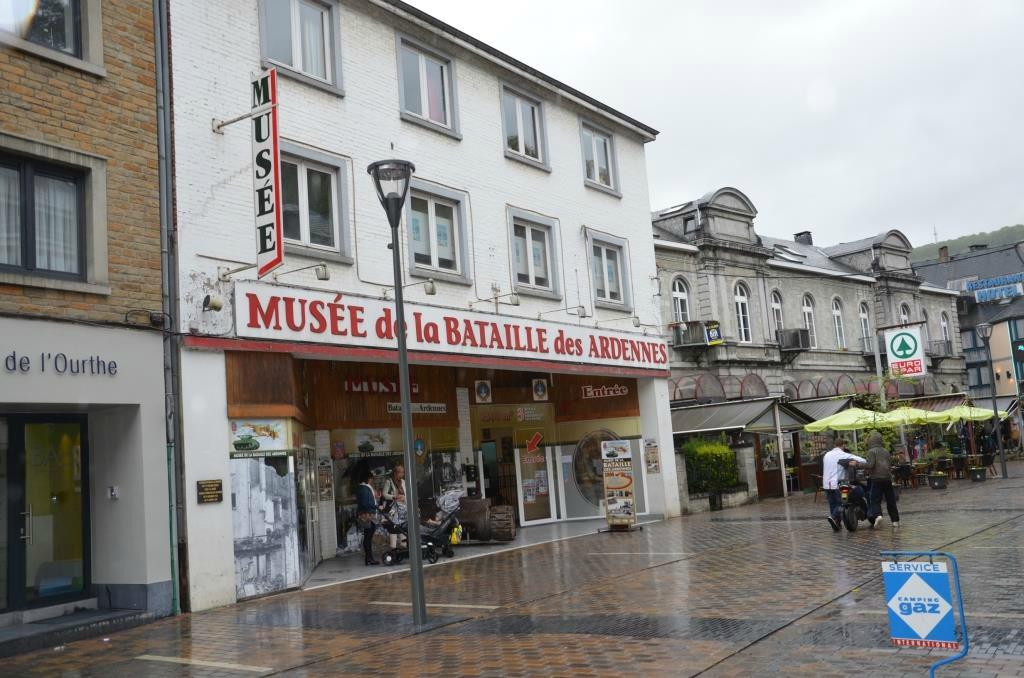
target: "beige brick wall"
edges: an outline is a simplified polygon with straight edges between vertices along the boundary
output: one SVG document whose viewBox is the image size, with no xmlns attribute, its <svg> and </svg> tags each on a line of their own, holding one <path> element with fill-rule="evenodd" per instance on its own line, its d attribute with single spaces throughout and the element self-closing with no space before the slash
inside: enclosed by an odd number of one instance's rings
<svg viewBox="0 0 1024 678">
<path fill-rule="evenodd" d="M 150 0 L 102 0 L 103 60 L 106 76 L 101 77 L 0 44 L 0 132 L 80 152 L 107 158 L 107 248 L 110 295 L 96 294 L 24 286 L 0 284 L 0 312 L 100 321 L 123 322 L 126 311 L 133 309 L 161 310 L 158 169 L 157 163 L 153 18 Z M 132 323 L 146 323 L 144 315 L 131 318 Z"/>
</svg>

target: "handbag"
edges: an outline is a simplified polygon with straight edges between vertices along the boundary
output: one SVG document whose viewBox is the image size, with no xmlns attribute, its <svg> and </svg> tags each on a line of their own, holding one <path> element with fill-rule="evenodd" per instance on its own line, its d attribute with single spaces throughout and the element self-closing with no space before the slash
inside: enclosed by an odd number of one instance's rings
<svg viewBox="0 0 1024 678">
<path fill-rule="evenodd" d="M 363 530 L 369 529 L 374 523 L 372 514 L 368 512 L 362 512 L 357 514 L 356 521 L 358 529 Z"/>
</svg>

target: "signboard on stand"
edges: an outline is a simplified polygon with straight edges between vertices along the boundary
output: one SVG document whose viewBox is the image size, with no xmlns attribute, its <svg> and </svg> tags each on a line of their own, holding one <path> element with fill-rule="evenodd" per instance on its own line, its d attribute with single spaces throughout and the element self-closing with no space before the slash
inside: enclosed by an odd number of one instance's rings
<svg viewBox="0 0 1024 678">
<path fill-rule="evenodd" d="M 634 492 L 635 488 L 630 440 L 613 440 L 601 442 L 606 519 L 610 530 L 630 530 L 636 521 Z"/>
<path fill-rule="evenodd" d="M 925 348 L 922 341 L 920 327 L 904 327 L 895 329 L 886 330 L 884 336 L 890 372 L 895 375 L 906 377 L 915 377 L 927 375 L 927 370 L 925 362 Z"/>
<path fill-rule="evenodd" d="M 946 562 L 906 562 L 882 561 L 882 568 L 892 641 L 893 645 L 932 648 L 960 649 L 960 644 L 957 639 L 948 571 Z"/>
</svg>

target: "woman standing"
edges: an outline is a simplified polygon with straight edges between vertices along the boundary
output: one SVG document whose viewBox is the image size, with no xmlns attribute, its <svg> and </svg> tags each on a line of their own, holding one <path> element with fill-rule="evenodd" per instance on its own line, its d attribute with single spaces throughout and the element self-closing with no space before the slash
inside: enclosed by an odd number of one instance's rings
<svg viewBox="0 0 1024 678">
<path fill-rule="evenodd" d="M 406 513 L 406 503 L 405 470 L 403 464 L 397 464 L 392 471 L 391 478 L 387 479 L 382 496 L 384 500 L 391 503 L 392 515 L 398 518 L 395 522 L 402 522 Z M 398 543 L 398 533 L 389 533 L 389 545 L 391 549 L 396 548 Z"/>
<path fill-rule="evenodd" d="M 366 566 L 380 564 L 373 558 L 372 543 L 373 536 L 376 529 L 376 523 L 374 519 L 377 512 L 376 492 L 370 483 L 372 476 L 371 470 L 367 467 L 361 470 L 357 478 L 360 482 L 356 489 L 357 510 L 356 508 L 358 526 L 363 532 L 363 547 Z"/>
</svg>

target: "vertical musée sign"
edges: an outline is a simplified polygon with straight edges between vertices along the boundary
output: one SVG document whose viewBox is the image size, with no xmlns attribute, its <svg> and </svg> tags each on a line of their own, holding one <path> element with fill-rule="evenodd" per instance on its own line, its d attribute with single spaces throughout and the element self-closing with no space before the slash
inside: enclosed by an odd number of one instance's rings
<svg viewBox="0 0 1024 678">
<path fill-rule="evenodd" d="M 251 83 L 252 101 L 252 142 L 254 179 L 255 221 L 257 248 L 257 272 L 260 279 L 270 273 L 283 263 L 284 250 L 283 237 L 283 214 L 281 202 L 281 173 L 279 148 L 277 78 L 276 68 L 260 72 Z"/>
</svg>

